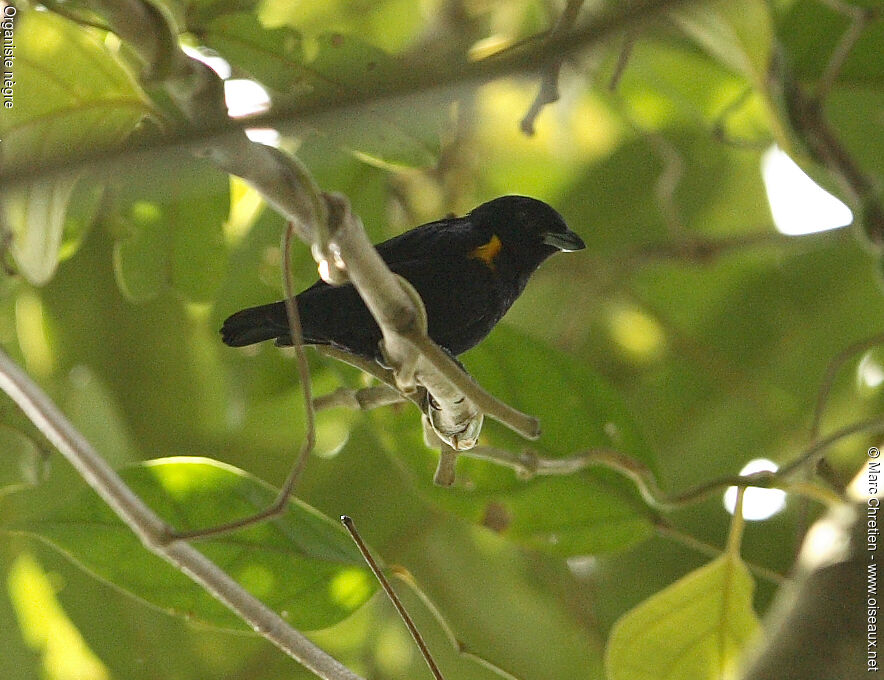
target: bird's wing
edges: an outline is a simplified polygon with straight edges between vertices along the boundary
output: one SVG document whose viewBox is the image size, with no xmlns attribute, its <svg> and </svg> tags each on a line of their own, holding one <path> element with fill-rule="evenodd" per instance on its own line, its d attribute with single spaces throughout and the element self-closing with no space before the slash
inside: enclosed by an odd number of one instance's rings
<svg viewBox="0 0 884 680">
<path fill-rule="evenodd" d="M 481 239 L 481 235 L 475 234 L 467 217 L 461 218 L 449 218 L 425 224 L 387 240 L 375 246 L 379 254 L 392 269 L 396 264 L 425 259 L 430 254 L 437 256 L 443 252 L 454 253 L 463 248 L 464 254 L 474 247 L 473 242 Z"/>
<path fill-rule="evenodd" d="M 426 263 L 428 254 L 432 253 L 435 258 L 444 253 L 456 252 L 462 249 L 465 253 L 480 244 L 481 237 L 471 230 L 468 218 L 448 218 L 425 224 L 375 245 L 377 251 L 388 266 L 395 272 L 407 277 L 404 270 L 411 271 L 415 262 L 419 267 L 422 262 Z M 300 294 L 328 287 L 324 281 L 320 280 Z"/>
</svg>

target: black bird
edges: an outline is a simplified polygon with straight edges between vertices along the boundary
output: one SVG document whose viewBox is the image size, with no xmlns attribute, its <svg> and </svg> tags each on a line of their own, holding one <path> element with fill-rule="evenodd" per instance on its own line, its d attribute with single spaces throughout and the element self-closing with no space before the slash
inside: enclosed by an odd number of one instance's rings
<svg viewBox="0 0 884 680">
<path fill-rule="evenodd" d="M 545 202 L 522 196 L 504 196 L 480 205 L 463 218 L 452 217 L 425 224 L 377 245 L 376 249 L 391 270 L 407 279 L 421 296 L 427 312 L 428 334 L 436 343 L 455 356 L 467 351 L 485 338 L 525 288 L 529 278 L 544 260 L 555 252 L 580 250 L 586 246 L 578 235 L 569 230 L 561 216 Z M 378 344 L 383 334 L 352 284 L 334 287 L 319 281 L 296 296 L 305 344 L 328 344 L 366 358 L 380 360 Z M 284 301 L 241 310 L 227 318 L 221 330 L 223 342 L 236 348 L 275 338 L 277 345 L 292 345 Z"/>
</svg>

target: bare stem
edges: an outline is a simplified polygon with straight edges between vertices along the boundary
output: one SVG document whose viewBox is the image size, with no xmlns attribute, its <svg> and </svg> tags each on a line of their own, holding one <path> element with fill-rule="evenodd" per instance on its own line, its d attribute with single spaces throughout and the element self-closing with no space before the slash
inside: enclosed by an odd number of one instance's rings
<svg viewBox="0 0 884 680">
<path fill-rule="evenodd" d="M 419 585 L 412 574 L 405 568 L 394 564 L 390 569 L 393 575 L 408 585 L 421 601 L 439 625 L 452 646 L 459 655 L 469 659 L 507 680 L 521 680 L 517 677 L 470 650 L 467 645 L 460 640 L 437 606 Z"/>
<path fill-rule="evenodd" d="M 286 309 L 290 335 L 293 341 L 299 378 L 304 396 L 305 408 L 306 431 L 303 442 L 284 483 L 273 502 L 266 508 L 250 516 L 216 526 L 188 531 L 177 531 L 172 534 L 173 539 L 195 540 L 225 534 L 238 529 L 252 525 L 280 515 L 287 509 L 289 500 L 301 475 L 316 442 L 315 411 L 309 367 L 303 344 L 301 322 L 295 301 L 290 252 L 296 224 L 290 220 L 282 236 L 283 261 L 282 266 Z"/>
<path fill-rule="evenodd" d="M 342 387 L 328 394 L 314 398 L 314 408 L 316 412 L 337 407 L 342 407 L 357 410 L 370 410 L 381 407 L 405 402 L 406 400 L 398 391 L 384 384 L 355 390 Z"/>
<path fill-rule="evenodd" d="M 635 32 L 628 29 L 624 36 L 622 45 L 614 71 L 608 84 L 608 90 L 614 93 L 617 89 L 624 73 L 635 44 L 636 38 Z"/>
<path fill-rule="evenodd" d="M 661 490 L 652 471 L 645 464 L 626 454 L 612 449 L 598 448 L 563 458 L 545 458 L 529 450 L 519 454 L 492 447 L 478 447 L 460 454 L 512 468 L 525 479 L 538 475 L 569 475 L 591 466 L 601 466 L 616 471 L 632 480 L 645 502 L 652 508 L 666 512 L 705 500 L 711 495 L 731 486 L 742 487 L 776 488 L 826 504 L 839 502 L 839 497 L 817 486 L 791 480 L 791 475 L 817 459 L 830 447 L 845 438 L 859 434 L 884 432 L 884 419 L 878 418 L 859 422 L 845 427 L 813 443 L 796 458 L 783 466 L 776 472 L 764 471 L 747 475 L 733 475 L 717 478 L 676 493 L 667 494 Z"/>
<path fill-rule="evenodd" d="M 140 500 L 48 397 L 4 352 L 0 351 L 0 387 L 21 409 L 40 431 L 62 454 L 85 480 L 140 539 L 146 548 L 172 564 L 232 611 L 253 629 L 324 680 L 362 680 L 358 676 L 331 657 L 290 626 L 276 613 L 246 591 L 219 567 L 186 542 L 169 540 L 172 532 L 169 526 Z"/>
<path fill-rule="evenodd" d="M 824 71 L 816 85 L 815 97 L 821 102 L 826 100 L 834 85 L 847 59 L 863 32 L 876 17 L 877 11 L 871 8 L 862 8 L 846 3 L 831 1 L 827 3 L 837 11 L 849 17 L 852 22 L 842 35 L 829 60 Z"/>
<path fill-rule="evenodd" d="M 810 441 L 816 441 L 818 437 L 823 414 L 835 380 L 843 365 L 854 356 L 880 345 L 884 344 L 884 334 L 877 334 L 849 345 L 833 357 L 828 364 L 824 377 L 818 392 L 811 428 Z"/>
<path fill-rule="evenodd" d="M 413 620 L 407 611 L 365 543 L 358 532 L 352 519 L 346 515 L 341 515 L 341 522 L 350 534 L 365 560 L 405 624 L 413 638 L 430 670 L 436 680 L 445 680 L 437 664 L 433 658 L 423 638 Z"/>
<path fill-rule="evenodd" d="M 536 96 L 529 110 L 523 118 L 520 124 L 521 131 L 528 136 L 533 136 L 537 117 L 546 105 L 554 103 L 559 100 L 559 93 L 558 82 L 564 55 L 553 58 L 547 62 L 542 71 L 540 87 Z M 568 32 L 573 27 L 585 0 L 567 0 L 566 6 L 550 32 L 547 42 L 551 41 Z"/>
</svg>

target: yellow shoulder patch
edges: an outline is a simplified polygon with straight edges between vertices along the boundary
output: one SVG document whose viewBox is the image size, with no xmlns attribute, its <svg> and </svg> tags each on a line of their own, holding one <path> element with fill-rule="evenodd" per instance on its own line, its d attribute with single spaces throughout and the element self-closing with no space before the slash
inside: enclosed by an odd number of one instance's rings
<svg viewBox="0 0 884 680">
<path fill-rule="evenodd" d="M 494 259 L 499 253 L 503 245 L 497 235 L 492 235 L 491 239 L 485 244 L 480 246 L 469 252 L 468 257 L 475 259 L 481 259 L 490 269 L 495 270 L 496 266 Z"/>
</svg>

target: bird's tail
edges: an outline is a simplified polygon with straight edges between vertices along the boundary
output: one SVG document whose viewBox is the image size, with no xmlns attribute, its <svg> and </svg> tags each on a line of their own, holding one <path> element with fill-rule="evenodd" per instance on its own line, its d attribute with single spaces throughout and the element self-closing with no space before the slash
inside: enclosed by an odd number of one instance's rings
<svg viewBox="0 0 884 680">
<path fill-rule="evenodd" d="M 284 302 L 280 301 L 255 307 L 244 309 L 233 314 L 224 321 L 221 329 L 222 339 L 225 344 L 234 347 L 245 346 L 272 339 L 278 339 L 277 344 L 291 344 L 290 335 L 286 311 Z"/>
</svg>

